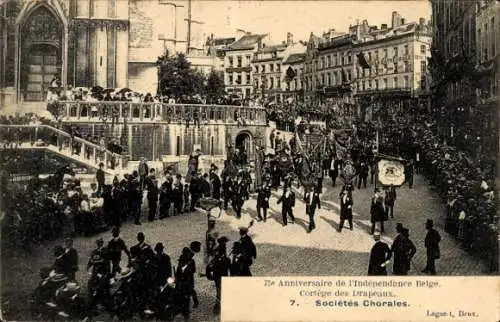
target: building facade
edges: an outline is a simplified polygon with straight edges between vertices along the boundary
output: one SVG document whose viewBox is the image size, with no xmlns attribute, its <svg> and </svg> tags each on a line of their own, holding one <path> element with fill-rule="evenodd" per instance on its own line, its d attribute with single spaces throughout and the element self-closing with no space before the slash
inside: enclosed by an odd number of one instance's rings
<svg viewBox="0 0 500 322">
<path fill-rule="evenodd" d="M 298 91 L 301 87 L 300 80 L 300 76 L 302 68 L 303 56 L 305 52 L 305 46 L 301 43 L 294 43 L 292 34 L 288 31 L 286 40 L 280 44 L 271 46 L 265 46 L 255 53 L 252 62 L 254 89 L 257 95 L 269 101 L 282 102 L 286 98 L 295 96 L 290 92 L 290 87 L 293 86 L 292 92 Z"/>
<path fill-rule="evenodd" d="M 480 119 L 482 132 L 480 138 L 482 149 L 481 153 L 490 152 L 492 156 L 497 156 L 500 150 L 499 126 L 500 112 L 499 106 L 500 68 L 500 43 L 499 37 L 500 25 L 500 1 L 481 1 L 479 5 L 476 17 L 476 45 L 477 61 L 475 73 L 475 82 L 478 86 L 478 99 L 477 110 L 481 115 Z"/>
<path fill-rule="evenodd" d="M 252 78 L 252 68 L 251 63 L 255 53 L 263 48 L 263 41 L 267 35 L 262 35 L 247 33 L 234 42 L 222 49 L 223 55 L 224 84 L 228 93 L 234 97 L 238 97 L 241 99 L 250 99 L 254 90 Z"/>
<path fill-rule="evenodd" d="M 283 82 L 282 86 L 283 92 L 283 99 L 285 100 L 302 101 L 304 93 L 303 89 L 303 85 L 302 76 L 304 72 L 305 50 L 305 46 L 301 45 L 301 52 L 293 53 L 289 54 L 288 56 L 284 57 L 282 64 L 282 76 Z"/>
<path fill-rule="evenodd" d="M 157 83 L 157 69 L 155 63 L 160 55 L 185 52 L 185 41 L 178 39 L 176 23 L 177 18 L 176 7 L 167 1 L 111 0 L 9 0 L 0 3 L 0 106 L 23 101 L 44 101 L 51 80 L 55 74 L 59 77 L 63 86 L 84 87 L 100 86 L 106 88 L 128 87 L 135 91 L 156 93 Z"/>
<path fill-rule="evenodd" d="M 350 109 L 354 106 L 360 108 L 355 112 L 362 117 L 371 117 L 375 110 L 390 112 L 393 108 L 406 109 L 418 107 L 428 108 L 429 100 L 430 80 L 427 61 L 431 54 L 430 49 L 432 36 L 430 25 L 422 18 L 417 22 L 407 22 L 397 12 L 393 12 L 391 25 L 382 24 L 381 27 L 369 25 L 367 20 L 350 27 L 348 32 L 342 33 L 331 30 L 319 38 L 311 34 L 306 55 L 303 78 L 307 100 L 318 103 L 329 103 L 344 109 Z"/>
<path fill-rule="evenodd" d="M 397 110 L 410 113 L 420 110 L 430 110 L 430 76 L 428 70 L 428 60 L 432 54 L 430 50 L 432 39 L 431 28 L 424 18 L 420 18 L 419 22 L 407 22 L 397 12 L 393 12 L 391 25 L 382 24 L 380 28 L 376 26 L 369 26 L 365 20 L 361 27 L 356 27 L 356 42 L 353 46 L 353 52 L 356 58 L 355 85 L 355 97 L 360 107 L 361 113 L 365 116 L 370 117 L 378 113 L 390 115 Z"/>
<path fill-rule="evenodd" d="M 434 31 L 432 50 L 432 76 L 434 80 L 433 85 L 432 102 L 438 124 L 438 129 L 442 138 L 477 157 L 491 153 L 495 155 L 499 152 L 498 143 L 498 113 L 497 109 L 498 83 L 498 36 L 499 24 L 498 1 L 482 1 L 474 2 L 463 0 L 450 1 L 434 0 L 432 4 Z"/>
</svg>

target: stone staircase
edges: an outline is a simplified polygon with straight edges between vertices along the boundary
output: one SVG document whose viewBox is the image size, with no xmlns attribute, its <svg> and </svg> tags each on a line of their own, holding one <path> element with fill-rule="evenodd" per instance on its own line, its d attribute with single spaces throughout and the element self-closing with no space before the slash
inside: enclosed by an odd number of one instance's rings
<svg viewBox="0 0 500 322">
<path fill-rule="evenodd" d="M 70 134 L 54 127 L 42 124 L 32 125 L 12 125 L 0 124 L 0 138 L 8 139 L 1 144 L 0 149 L 14 151 L 17 149 L 24 150 L 29 150 L 42 149 L 66 159 L 70 162 L 94 170 L 99 169 L 100 162 L 104 164 L 103 171 L 109 175 L 115 175 L 123 173 L 126 168 L 126 165 L 122 156 L 114 153 L 102 147 L 84 139 L 76 137 L 72 138 Z M 74 153 L 74 144 L 78 145 L 80 149 L 78 154 Z M 14 144 L 6 141 L 10 139 Z"/>
</svg>

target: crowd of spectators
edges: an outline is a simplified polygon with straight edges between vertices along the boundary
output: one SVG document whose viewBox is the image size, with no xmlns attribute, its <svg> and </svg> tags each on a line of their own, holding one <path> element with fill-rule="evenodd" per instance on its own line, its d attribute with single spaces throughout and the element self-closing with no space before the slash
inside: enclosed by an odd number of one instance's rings
<svg viewBox="0 0 500 322">
<path fill-rule="evenodd" d="M 458 238 L 466 250 L 484 257 L 489 263 L 493 271 L 498 269 L 498 246 L 499 242 L 498 231 L 499 217 L 495 200 L 496 194 L 495 180 L 497 173 L 495 160 L 485 159 L 472 159 L 466 153 L 446 144 L 435 135 L 435 127 L 430 116 L 422 116 L 413 121 L 401 115 L 396 118 L 396 122 L 388 122 L 381 127 L 380 152 L 393 151 L 409 160 L 417 172 L 422 171 L 428 179 L 430 184 L 436 188 L 447 207 L 445 222 L 445 230 Z"/>
</svg>

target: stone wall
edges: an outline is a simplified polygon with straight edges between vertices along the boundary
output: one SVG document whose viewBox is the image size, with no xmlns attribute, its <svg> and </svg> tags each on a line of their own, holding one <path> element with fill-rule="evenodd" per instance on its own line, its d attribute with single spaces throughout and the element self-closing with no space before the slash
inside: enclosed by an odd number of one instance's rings
<svg viewBox="0 0 500 322">
<path fill-rule="evenodd" d="M 224 125 L 203 125 L 199 127 L 194 125 L 189 126 L 176 124 L 143 124 L 135 123 L 114 125 L 99 123 L 86 124 L 78 123 L 77 125 L 84 137 L 87 135 L 120 138 L 126 143 L 130 160 L 139 160 L 141 156 L 149 160 L 160 160 L 165 156 L 188 155 L 193 152 L 198 145 L 205 155 L 226 155 L 226 149 L 227 127 Z"/>
</svg>

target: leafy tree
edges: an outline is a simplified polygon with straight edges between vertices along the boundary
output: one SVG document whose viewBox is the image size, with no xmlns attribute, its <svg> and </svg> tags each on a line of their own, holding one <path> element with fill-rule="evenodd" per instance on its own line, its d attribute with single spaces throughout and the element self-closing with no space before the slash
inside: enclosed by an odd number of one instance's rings
<svg viewBox="0 0 500 322">
<path fill-rule="evenodd" d="M 159 70 L 159 82 L 158 90 L 159 94 L 171 96 L 178 98 L 185 96 L 193 96 L 202 92 L 204 84 L 204 77 L 198 71 L 191 69 L 191 63 L 186 58 L 184 54 L 179 54 L 172 57 L 159 57 L 157 63 Z"/>
<path fill-rule="evenodd" d="M 221 73 L 215 72 L 216 71 L 211 71 L 207 79 L 205 88 L 205 92 L 207 96 L 208 103 L 213 103 L 217 101 L 217 99 L 222 98 L 226 95 L 223 77 L 222 77 Z"/>
</svg>

